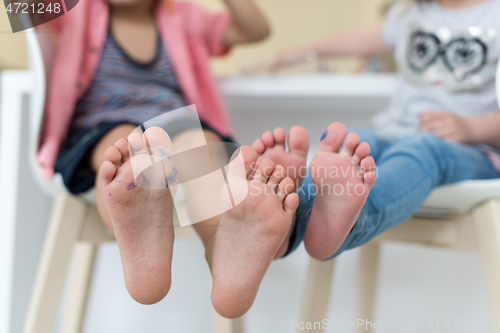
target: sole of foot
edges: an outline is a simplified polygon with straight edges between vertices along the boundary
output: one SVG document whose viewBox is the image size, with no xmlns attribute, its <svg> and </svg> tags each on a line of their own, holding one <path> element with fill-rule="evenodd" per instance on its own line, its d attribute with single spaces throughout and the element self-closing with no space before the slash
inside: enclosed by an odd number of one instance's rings
<svg viewBox="0 0 500 333">
<path fill-rule="evenodd" d="M 285 177 L 283 167 L 279 166 L 269 159 L 263 159 L 259 164 L 256 171 L 252 168 L 256 163 L 258 155 L 254 149 L 244 146 L 239 149 L 243 157 L 247 179 L 235 180 L 228 179 L 232 191 L 239 191 L 235 187 L 244 186 L 248 188 L 248 194 L 242 202 L 232 209 L 221 215 L 220 223 L 212 242 L 211 249 L 207 253 L 207 259 L 210 265 L 214 282 L 212 294 L 212 302 L 217 312 L 226 318 L 237 318 L 247 312 L 253 303 L 261 282 L 275 255 L 290 230 L 292 219 L 299 202 L 298 194 L 292 193 L 294 186 L 292 179 Z"/>
<path fill-rule="evenodd" d="M 123 268 L 126 286 L 131 296 L 138 302 L 144 304 L 153 304 L 163 299 L 169 291 L 171 283 L 171 264 L 174 238 L 173 221 L 173 203 L 170 191 L 163 184 L 163 189 L 152 189 L 138 186 L 133 170 L 151 164 L 151 156 L 158 156 L 171 149 L 171 142 L 166 132 L 159 128 L 150 128 L 144 133 L 144 137 L 136 132 L 132 134 L 126 139 L 121 139 L 105 152 L 106 161 L 102 165 L 99 172 L 102 182 L 107 209 L 110 215 L 114 233 L 119 247 Z M 144 171 L 148 175 L 143 177 L 142 183 L 161 183 L 165 181 L 164 167 L 161 161 Z M 129 147 L 134 155 L 130 156 Z"/>
<path fill-rule="evenodd" d="M 338 250 L 355 224 L 363 206 L 376 179 L 375 163 L 372 157 L 368 156 L 370 152 L 370 146 L 365 142 L 361 143 L 358 135 L 353 133 L 347 134 L 347 128 L 342 123 L 332 123 L 323 134 L 317 152 L 312 161 L 310 169 L 312 180 L 315 186 L 315 198 L 304 239 L 304 243 L 307 251 L 314 259 L 323 260 L 329 258 Z"/>
<path fill-rule="evenodd" d="M 289 130 L 288 137 L 285 128 L 277 128 L 273 131 L 268 131 L 263 134 L 261 138 L 255 140 L 252 146 L 259 155 L 257 162 L 260 163 L 263 159 L 267 158 L 279 165 L 283 166 L 285 171 L 285 175 L 291 178 L 295 185 L 295 191 L 299 188 L 306 174 L 307 168 L 307 159 L 310 143 L 309 136 L 305 128 L 301 126 L 294 126 Z M 276 259 L 283 257 L 287 251 L 291 234 L 288 234 L 285 240 L 276 255 Z"/>
</svg>

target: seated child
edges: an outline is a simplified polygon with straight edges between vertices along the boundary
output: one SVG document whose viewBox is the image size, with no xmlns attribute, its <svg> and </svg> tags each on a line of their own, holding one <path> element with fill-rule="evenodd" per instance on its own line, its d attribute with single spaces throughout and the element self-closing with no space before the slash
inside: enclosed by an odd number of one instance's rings
<svg viewBox="0 0 500 333">
<path fill-rule="evenodd" d="M 306 249 L 311 256 L 321 260 L 335 257 L 345 250 L 360 246 L 381 233 L 402 223 L 413 215 L 435 187 L 470 179 L 492 179 L 500 176 L 499 155 L 493 147 L 500 146 L 500 116 L 495 95 L 495 80 L 496 64 L 500 54 L 500 0 L 440 0 L 397 3 L 391 9 L 382 24 L 374 28 L 347 33 L 327 41 L 284 53 L 276 60 L 275 69 L 308 59 L 312 53 L 319 56 L 372 55 L 394 48 L 399 70 L 398 88 L 388 109 L 374 118 L 374 131 L 360 130 L 349 134 L 342 124 L 332 123 L 323 134 L 305 180 L 304 175 L 296 172 L 306 165 L 306 146 L 301 143 L 310 141 L 303 128 L 292 128 L 288 136 L 289 151 L 285 150 L 286 131 L 281 128 L 266 133 L 252 145 L 260 155 L 259 159 L 269 158 L 285 167 L 298 185 L 303 184 L 298 191 L 301 200 L 297 213 L 297 217 L 287 254 L 296 248 L 303 239 Z M 377 181 L 375 182 L 374 160 L 377 164 Z M 360 165 L 366 168 L 361 172 L 353 172 Z"/>
<path fill-rule="evenodd" d="M 224 55 L 232 45 L 259 41 L 270 33 L 265 18 L 250 0 L 225 0 L 230 14 L 210 14 L 192 3 L 157 0 L 88 0 L 79 2 L 77 8 L 49 23 L 60 33 L 59 47 L 50 77 L 43 139 L 38 159 L 48 178 L 56 171 L 60 173 L 68 190 L 76 195 L 96 187 L 98 210 L 104 222 L 115 235 L 120 251 L 127 290 L 136 301 L 146 304 L 158 302 L 169 292 L 171 281 L 171 264 L 174 238 L 173 221 L 173 203 L 170 191 L 145 189 L 135 185 L 128 149 L 141 149 L 142 135 L 129 135 L 137 126 L 168 111 L 195 104 L 198 109 L 207 142 L 232 141 L 229 124 L 215 80 L 209 70 L 209 56 Z M 215 309 L 226 317 L 238 317 L 247 311 L 253 302 L 262 278 L 274 257 L 282 255 L 286 237 L 299 200 L 297 194 L 292 194 L 293 181 L 284 176 L 283 168 L 268 160 L 262 161 L 256 171 L 252 169 L 258 155 L 251 147 L 243 147 L 239 150 L 244 158 L 250 190 L 248 198 L 236 208 L 218 217 L 194 225 L 206 248 L 206 257 L 214 279 L 212 298 Z M 143 135 L 152 153 L 160 149 L 171 150 L 170 137 L 159 127 L 151 127 Z M 178 134 L 175 140 L 187 146 L 192 137 L 188 131 Z"/>
</svg>

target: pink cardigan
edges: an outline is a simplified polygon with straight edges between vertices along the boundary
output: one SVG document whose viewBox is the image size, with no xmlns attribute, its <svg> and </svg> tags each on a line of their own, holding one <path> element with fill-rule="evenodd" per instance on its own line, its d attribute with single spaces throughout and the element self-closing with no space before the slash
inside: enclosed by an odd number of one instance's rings
<svg viewBox="0 0 500 333">
<path fill-rule="evenodd" d="M 109 17 L 109 10 L 105 0 L 81 0 L 73 10 L 49 23 L 59 32 L 59 46 L 52 66 L 47 64 L 48 87 L 45 116 L 41 144 L 37 158 L 44 171 L 44 177 L 49 178 L 53 175 L 55 162 L 60 148 L 67 135 L 76 104 L 89 87 L 97 69 L 107 33 Z M 209 68 L 210 57 L 226 54 L 228 49 L 223 47 L 222 39 L 230 21 L 229 13 L 211 14 L 199 6 L 191 3 L 175 2 L 173 14 L 166 13 L 163 1 L 159 1 L 156 18 L 164 44 L 167 48 L 184 94 L 189 104 L 195 104 L 200 115 L 207 123 L 223 135 L 231 135 L 231 127 L 216 81 Z"/>
</svg>

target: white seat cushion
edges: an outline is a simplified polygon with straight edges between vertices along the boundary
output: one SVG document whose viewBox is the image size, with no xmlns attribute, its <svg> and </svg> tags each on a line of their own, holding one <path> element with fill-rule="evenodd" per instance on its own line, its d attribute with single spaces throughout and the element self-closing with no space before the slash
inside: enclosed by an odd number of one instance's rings
<svg viewBox="0 0 500 333">
<path fill-rule="evenodd" d="M 493 198 L 500 198 L 500 179 L 496 179 L 492 180 L 470 180 L 450 185 L 447 185 L 439 187 L 433 191 L 422 207 L 425 209 L 434 209 L 452 211 L 456 213 L 468 213 L 474 206 Z"/>
</svg>

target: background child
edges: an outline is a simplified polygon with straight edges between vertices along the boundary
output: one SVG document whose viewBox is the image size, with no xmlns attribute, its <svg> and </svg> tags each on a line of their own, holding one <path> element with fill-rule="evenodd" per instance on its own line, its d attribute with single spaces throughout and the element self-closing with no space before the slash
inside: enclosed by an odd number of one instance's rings
<svg viewBox="0 0 500 333">
<path fill-rule="evenodd" d="M 299 191 L 301 198 L 296 227 L 288 251 L 292 251 L 304 237 L 306 249 L 316 259 L 332 258 L 345 250 L 360 246 L 377 235 L 405 221 L 415 213 L 435 187 L 468 179 L 489 179 L 499 177 L 500 164 L 494 146 L 500 146 L 500 121 L 495 94 L 495 80 L 496 65 L 500 52 L 500 0 L 439 0 L 431 1 L 399 2 L 391 8 L 383 23 L 373 28 L 350 32 L 328 40 L 284 53 L 275 61 L 274 69 L 310 59 L 312 54 L 320 57 L 337 56 L 368 56 L 394 49 L 398 67 L 399 83 L 389 108 L 374 118 L 374 131 L 361 130 L 347 136 L 342 153 L 338 153 L 346 135 L 345 127 L 337 123 L 330 125 L 323 135 L 318 151 L 311 164 L 310 172 Z M 358 135 L 371 146 L 371 155 L 378 165 L 377 181 L 368 196 L 371 180 L 339 174 L 335 177 L 315 171 L 334 166 L 360 165 L 360 157 L 370 148 L 360 142 Z M 262 156 L 273 156 L 274 160 L 286 166 L 291 159 L 283 149 L 279 152 L 270 143 L 276 140 L 263 137 L 253 145 Z M 347 190 L 340 195 L 321 191 L 322 186 L 346 185 L 350 183 L 368 185 L 363 193 L 347 195 Z M 290 135 L 293 141 L 307 140 L 306 136 Z"/>
<path fill-rule="evenodd" d="M 209 69 L 209 57 L 226 54 L 232 45 L 258 41 L 269 35 L 269 27 L 264 17 L 250 0 L 225 0 L 229 13 L 211 14 L 193 3 L 153 0 L 83 0 L 75 9 L 49 23 L 59 32 L 59 46 L 52 70 L 48 70 L 49 80 L 44 132 L 38 160 L 49 178 L 55 170 L 61 174 L 69 191 L 78 195 L 95 186 L 99 212 L 104 222 L 114 233 L 120 249 L 126 284 L 132 297 L 143 304 L 159 302 L 169 292 L 173 241 L 173 204 L 170 191 L 144 189 L 136 186 L 130 164 L 129 147 L 140 149 L 143 138 L 131 137 L 126 139 L 137 126 L 168 111 L 195 104 L 199 113 L 207 142 L 231 141 L 229 123 L 216 82 Z M 240 317 L 252 304 L 264 274 L 287 233 L 298 199 L 281 186 L 292 180 L 273 175 L 274 163 L 269 161 L 268 168 L 261 178 L 252 180 L 260 187 L 271 186 L 268 181 L 276 183 L 278 191 L 264 191 L 273 198 L 252 204 L 257 195 L 244 202 L 236 212 L 198 223 L 195 227 L 206 247 L 208 262 L 214 276 L 213 306 L 224 316 Z M 146 131 L 149 149 L 171 149 L 169 136 L 158 127 Z M 187 130 L 174 139 L 188 146 L 193 136 Z M 241 150 L 247 166 L 257 154 L 247 147 Z M 275 224 L 286 229 L 282 234 L 270 229 Z M 267 220 L 262 218 L 263 212 L 275 211 Z M 219 222 L 224 226 L 219 233 Z M 254 264 L 249 272 L 249 261 Z"/>
</svg>

